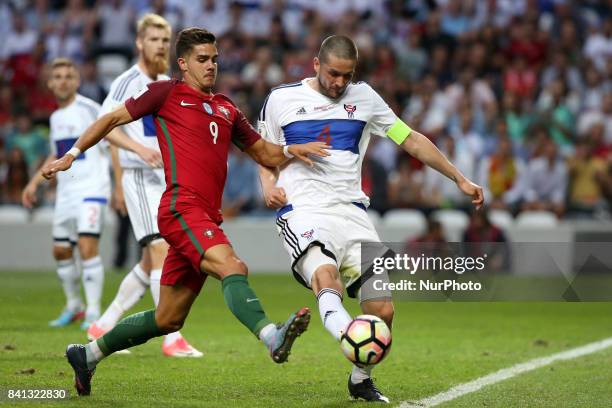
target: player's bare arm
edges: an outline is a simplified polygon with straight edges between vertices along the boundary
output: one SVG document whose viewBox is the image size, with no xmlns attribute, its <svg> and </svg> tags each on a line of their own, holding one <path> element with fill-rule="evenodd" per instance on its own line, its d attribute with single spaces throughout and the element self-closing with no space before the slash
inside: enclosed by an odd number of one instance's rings
<svg viewBox="0 0 612 408">
<path fill-rule="evenodd" d="M 410 135 L 400 144 L 403 149 L 414 157 L 441 173 L 455 182 L 460 190 L 465 194 L 472 197 L 472 202 L 478 210 L 482 205 L 484 201 L 484 197 L 482 187 L 474 183 L 463 175 L 428 138 L 412 129 Z"/>
<path fill-rule="evenodd" d="M 117 147 L 134 152 L 140 157 L 149 165 L 155 168 L 159 168 L 163 167 L 163 161 L 160 152 L 154 149 L 149 148 L 135 141 L 119 128 L 113 128 L 105 137 L 111 144 Z"/>
<path fill-rule="evenodd" d="M 116 127 L 133 121 L 133 120 L 126 108 L 123 105 L 122 107 L 104 115 L 94 122 L 79 138 L 75 143 L 72 149 L 66 153 L 63 157 L 44 165 L 41 172 L 44 178 L 49 179 L 53 177 L 58 171 L 64 171 L 70 168 L 73 162 L 80 153 L 85 151 L 98 143 L 109 132 Z"/>
<path fill-rule="evenodd" d="M 36 202 L 36 192 L 39 186 L 45 179 L 43 176 L 41 171 L 37 171 L 33 177 L 30 180 L 22 192 L 22 205 L 26 208 L 31 209 Z M 50 154 L 45 160 L 41 168 L 42 169 L 46 165 L 56 160 L 57 158 L 54 154 Z"/>
<path fill-rule="evenodd" d="M 312 142 L 304 144 L 296 144 L 283 147 L 266 141 L 261 139 L 244 151 L 259 164 L 268 167 L 276 167 L 281 165 L 290 159 L 295 158 L 304 162 L 309 166 L 313 166 L 313 161 L 308 157 L 311 155 L 319 157 L 325 157 L 330 154 L 326 151 L 332 147 L 323 142 Z"/>
<path fill-rule="evenodd" d="M 280 187 L 276 187 L 276 183 L 278 178 L 279 172 L 279 168 L 271 168 L 263 166 L 259 166 L 259 176 L 265 203 L 267 207 L 274 209 L 280 208 L 287 204 L 287 197 L 284 189 Z"/>
</svg>

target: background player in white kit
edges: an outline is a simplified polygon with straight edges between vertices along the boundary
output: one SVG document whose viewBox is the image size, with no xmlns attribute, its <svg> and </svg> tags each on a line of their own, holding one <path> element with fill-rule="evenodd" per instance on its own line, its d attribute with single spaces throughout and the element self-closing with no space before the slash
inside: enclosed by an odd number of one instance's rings
<svg viewBox="0 0 612 408">
<path fill-rule="evenodd" d="M 100 304 L 104 279 L 104 269 L 98 252 L 100 235 L 103 224 L 104 215 L 110 194 L 110 164 L 104 143 L 79 156 L 70 171 L 57 175 L 57 188 L 53 226 L 53 255 L 57 263 L 57 271 L 62 283 L 67 302 L 66 307 L 58 318 L 48 323 L 52 326 L 64 326 L 85 317 L 81 327 L 85 329 L 100 316 Z M 56 98 L 59 108 L 50 116 L 50 139 L 51 151 L 44 164 L 55 160 L 66 153 L 80 136 L 97 118 L 100 107 L 97 103 L 76 93 L 80 83 L 78 70 L 71 60 L 61 58 L 52 61 L 48 86 Z M 30 181 L 22 193 L 22 204 L 31 209 L 36 201 L 36 190 L 44 179 L 39 171 Z M 75 261 L 73 245 L 78 245 L 81 262 L 83 284 L 85 291 L 87 307 L 84 312 L 81 296 L 80 274 Z"/>
<path fill-rule="evenodd" d="M 110 142 L 129 149 L 119 149 L 118 156 L 119 164 L 114 163 L 113 167 L 120 182 L 116 185 L 115 195 L 121 201 L 123 196 L 136 239 L 143 248 L 142 258 L 125 277 L 120 286 L 116 297 L 98 321 L 91 325 L 88 331 L 89 340 L 97 339 L 114 327 L 124 313 L 140 300 L 149 286 L 156 306 L 159 300 L 161 271 L 168 248 L 167 243 L 162 239 L 157 226 L 157 213 L 161 196 L 166 187 L 162 165 L 162 161 L 152 116 L 147 116 L 139 120 L 130 123 L 112 131 L 107 137 Z M 163 74 L 168 70 L 171 27 L 163 17 L 153 14 L 146 14 L 138 21 L 136 45 L 138 50 L 138 62 L 112 82 L 108 96 L 103 103 L 100 116 L 120 106 L 129 98 L 146 88 L 147 83 L 170 78 Z M 164 336 L 162 350 L 165 355 L 179 357 L 202 357 L 202 353 L 191 346 L 178 331 Z"/>
<path fill-rule="evenodd" d="M 366 213 L 369 200 L 361 188 L 361 165 L 371 134 L 388 137 L 410 154 L 455 181 L 462 192 L 473 197 L 473 202 L 478 208 L 483 202 L 482 189 L 463 176 L 425 136 L 411 129 L 397 117 L 380 96 L 366 82 L 351 83 L 357 60 L 357 50 L 352 40 L 344 36 L 331 36 L 324 41 L 314 64 L 317 78 L 308 78 L 297 83 L 280 86 L 272 91 L 263 106 L 259 120 L 259 132 L 269 141 L 282 145 L 287 145 L 312 141 L 324 141 L 333 146 L 328 157 L 312 159 L 316 163 L 312 169 L 294 160 L 279 169 L 260 168 L 260 177 L 267 206 L 279 209 L 277 213 L 277 227 L 284 240 L 284 245 L 291 257 L 293 272 L 297 280 L 316 294 L 321 318 L 326 329 L 338 340 L 351 319 L 342 304 L 343 288 L 341 278 L 345 281 L 348 295 L 359 298 L 362 312 L 379 316 L 391 329 L 394 311 L 390 292 L 365 294 L 360 288 L 368 278 L 361 279 L 361 242 L 380 242 L 379 237 Z M 376 387 L 370 377 L 371 367 L 363 369 L 354 366 L 347 386 L 352 397 L 381 402 L 390 402 Z"/>
</svg>

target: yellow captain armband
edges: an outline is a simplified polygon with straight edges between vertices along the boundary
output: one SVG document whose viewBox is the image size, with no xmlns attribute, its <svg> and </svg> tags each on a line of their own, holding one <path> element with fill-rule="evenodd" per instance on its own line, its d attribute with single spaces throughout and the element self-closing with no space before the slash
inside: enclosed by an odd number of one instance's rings
<svg viewBox="0 0 612 408">
<path fill-rule="evenodd" d="M 405 123 L 401 119 L 397 119 L 393 125 L 389 129 L 386 134 L 386 135 L 398 145 L 400 145 L 409 137 L 413 130 Z"/>
</svg>

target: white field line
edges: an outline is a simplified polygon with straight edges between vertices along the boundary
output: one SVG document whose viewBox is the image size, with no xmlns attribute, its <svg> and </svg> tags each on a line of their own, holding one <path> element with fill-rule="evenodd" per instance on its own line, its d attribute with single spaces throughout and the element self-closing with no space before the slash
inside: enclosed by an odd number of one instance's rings
<svg viewBox="0 0 612 408">
<path fill-rule="evenodd" d="M 612 337 L 601 340 L 545 357 L 538 358 L 506 368 L 466 383 L 455 386 L 446 391 L 437 394 L 417 401 L 405 401 L 401 402 L 398 408 L 434 407 L 445 402 L 453 400 L 467 394 L 478 391 L 484 387 L 548 365 L 558 361 L 570 360 L 606 349 L 612 346 Z"/>
</svg>

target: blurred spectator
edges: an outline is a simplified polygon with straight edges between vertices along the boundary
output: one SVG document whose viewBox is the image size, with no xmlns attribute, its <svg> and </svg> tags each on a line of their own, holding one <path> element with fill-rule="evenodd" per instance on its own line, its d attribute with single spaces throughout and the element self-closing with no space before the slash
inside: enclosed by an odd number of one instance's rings
<svg viewBox="0 0 612 408">
<path fill-rule="evenodd" d="M 430 167 L 426 167 L 424 171 L 424 195 L 427 206 L 432 208 L 441 207 L 461 208 L 468 207 L 470 202 L 469 197 L 465 196 L 457 187 L 456 183 L 437 171 Z M 456 141 L 451 137 L 446 137 L 442 142 L 441 150 L 458 169 L 470 180 L 474 180 L 475 172 L 475 163 L 474 158 L 469 151 L 460 153 L 456 148 Z"/>
<path fill-rule="evenodd" d="M 570 182 L 569 187 L 569 211 L 572 212 L 592 214 L 594 210 L 602 205 L 602 193 L 598 179 L 605 170 L 605 161 L 602 159 L 593 155 L 593 146 L 587 141 L 579 141 L 576 145 L 575 155 L 568 160 L 568 166 Z"/>
<path fill-rule="evenodd" d="M 523 173 L 519 182 L 511 191 L 507 193 L 505 198 L 507 202 L 512 203 L 519 201 L 522 203 L 522 210 L 545 210 L 552 211 L 560 217 L 565 211 L 565 200 L 568 182 L 567 166 L 564 160 L 559 156 L 557 146 L 553 140 L 548 139 L 544 146 L 543 156 L 533 159 L 528 165 Z"/>
<path fill-rule="evenodd" d="M 464 256 L 479 257 L 486 255 L 486 260 L 487 272 L 504 270 L 508 270 L 510 259 L 507 244 L 507 238 L 502 230 L 490 222 L 486 208 L 484 208 L 479 211 L 472 211 L 469 224 L 463 235 L 464 249 Z"/>
<path fill-rule="evenodd" d="M 612 144 L 612 92 L 608 92 L 607 94 L 603 95 L 600 107 L 583 112 L 578 119 L 577 130 L 579 135 L 583 135 L 589 132 L 592 126 L 598 124 L 602 124 L 604 128 L 604 140 L 606 144 Z"/>
<path fill-rule="evenodd" d="M 569 58 L 563 51 L 559 49 L 554 52 L 551 59 L 552 64 L 545 69 L 542 74 L 541 81 L 542 87 L 548 87 L 554 80 L 559 80 L 568 85 L 569 89 L 574 92 L 580 92 L 582 89 L 582 81 L 580 73 L 576 66 L 570 65 Z"/>
<path fill-rule="evenodd" d="M 257 165 L 245 154 L 232 147 L 228 160 L 228 175 L 223 197 L 223 214 L 225 218 L 235 217 L 240 213 L 245 213 L 254 209 L 256 205 L 256 200 L 258 196 L 257 188 L 259 183 Z"/>
<path fill-rule="evenodd" d="M 6 38 L 3 38 L 0 59 L 10 60 L 10 59 L 26 55 L 31 53 L 35 46 L 38 38 L 38 33 L 33 29 L 27 27 L 23 14 L 17 12 L 13 14 L 12 25 L 12 29 L 8 34 Z"/>
<path fill-rule="evenodd" d="M 524 168 L 523 163 L 513 155 L 512 148 L 512 141 L 507 137 L 500 139 L 494 154 L 482 160 L 480 164 L 476 180 L 483 188 L 486 203 L 493 208 L 507 208 L 504 199 L 504 195 L 515 187 L 520 178 Z"/>
<path fill-rule="evenodd" d="M 511 66 L 504 72 L 504 90 L 506 94 L 515 93 L 518 97 L 531 99 L 537 87 L 537 73 L 533 67 L 528 66 L 525 57 L 517 57 L 512 62 Z"/>
<path fill-rule="evenodd" d="M 120 0 L 106 0 L 102 2 L 98 2 L 98 6 L 96 10 L 96 17 L 100 32 L 100 37 L 97 49 L 95 54 L 101 54 L 116 53 L 124 55 L 127 60 L 131 60 L 133 56 L 132 49 L 134 38 L 134 29 L 133 31 L 135 17 L 132 8 L 126 3 Z"/>
<path fill-rule="evenodd" d="M 587 58 L 591 59 L 594 63 L 596 68 L 603 74 L 606 70 L 606 61 L 612 59 L 612 19 L 609 15 L 601 28 L 594 25 L 591 26 L 589 34 L 584 44 L 583 52 Z"/>
<path fill-rule="evenodd" d="M 93 59 L 87 59 L 83 64 L 81 68 L 81 79 L 80 86 L 78 93 L 99 103 L 103 102 L 106 96 L 106 92 L 97 74 L 97 70 L 96 61 Z"/>
<path fill-rule="evenodd" d="M 390 207 L 397 208 L 420 208 L 424 203 L 423 190 L 423 176 L 421 171 L 414 169 L 414 165 L 410 157 L 406 154 L 403 154 L 398 157 L 397 169 L 389 175 L 388 185 L 389 199 Z"/>
<path fill-rule="evenodd" d="M 444 94 L 438 88 L 435 78 L 428 74 L 424 79 L 414 85 L 415 91 L 409 100 L 407 106 L 402 115 L 402 118 L 413 127 L 428 135 L 431 138 L 435 140 L 441 133 L 445 127 L 447 122 L 447 108 Z"/>
<path fill-rule="evenodd" d="M 551 136 L 557 145 L 561 147 L 564 154 L 566 154 L 570 151 L 573 144 L 574 136 L 574 116 L 570 108 L 571 101 L 569 101 L 569 97 L 564 80 L 554 80 L 542 93 L 538 102 L 539 115 L 544 124 L 548 129 Z"/>
<path fill-rule="evenodd" d="M 14 132 L 9 135 L 6 145 L 6 150 L 12 153 L 9 157 L 9 164 L 14 166 L 17 162 L 17 155 L 24 160 L 27 166 L 26 176 L 26 184 L 29 177 L 28 174 L 36 169 L 42 160 L 46 156 L 48 148 L 46 140 L 38 129 L 33 128 L 31 118 L 25 113 L 20 113 L 16 119 L 16 128 Z M 12 152 L 16 150 L 19 151 L 19 154 Z"/>
<path fill-rule="evenodd" d="M 458 82 L 450 85 L 446 91 L 446 96 L 449 105 L 449 109 L 453 112 L 459 111 L 460 107 L 468 105 L 474 110 L 484 113 L 486 118 L 491 118 L 495 116 L 497 112 L 497 102 L 494 94 L 488 83 L 481 79 L 476 78 L 473 68 L 466 67 L 461 70 Z"/>
<path fill-rule="evenodd" d="M 457 115 L 455 115 L 449 126 L 449 130 L 450 136 L 454 139 L 458 156 L 467 155 L 478 164 L 485 152 L 485 140 L 478 130 L 480 128 L 474 112 L 468 104 L 461 107 Z"/>
<path fill-rule="evenodd" d="M 241 75 L 244 82 L 250 85 L 257 81 L 265 81 L 266 85 L 270 86 L 275 86 L 281 83 L 283 79 L 283 73 L 281 67 L 272 60 L 272 56 L 270 48 L 266 47 L 259 47 L 256 52 L 253 60 L 246 65 L 243 70 Z"/>
<path fill-rule="evenodd" d="M 612 92 L 612 78 L 608 78 L 605 82 L 602 76 L 592 64 L 586 68 L 584 75 L 585 75 L 585 86 L 582 94 L 581 105 L 581 111 L 596 110 L 602 106 L 604 94 Z"/>
<path fill-rule="evenodd" d="M 4 204 L 20 205 L 21 201 L 21 194 L 29 179 L 28 167 L 23 152 L 18 148 L 14 148 L 9 151 L 7 161 L 6 176 L 4 182 L 1 187 Z"/>
<path fill-rule="evenodd" d="M 202 27 L 210 31 L 220 38 L 231 29 L 228 1 L 206 0 L 192 1 L 192 7 L 186 15 L 185 18 L 185 27 Z"/>
<path fill-rule="evenodd" d="M 526 109 L 524 104 L 521 104 L 521 99 L 514 92 L 505 92 L 503 96 L 502 109 L 502 115 L 505 121 L 507 132 L 513 143 L 520 145 L 524 143 L 530 126 L 531 126 L 533 119 Z"/>
<path fill-rule="evenodd" d="M 47 75 L 45 74 L 37 78 L 36 88 L 25 99 L 25 103 L 30 117 L 35 124 L 40 124 L 46 126 L 49 118 L 52 113 L 57 107 L 57 103 L 55 98 L 47 86 Z"/>
</svg>

